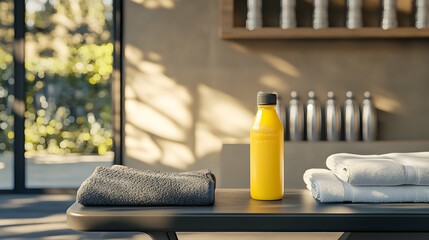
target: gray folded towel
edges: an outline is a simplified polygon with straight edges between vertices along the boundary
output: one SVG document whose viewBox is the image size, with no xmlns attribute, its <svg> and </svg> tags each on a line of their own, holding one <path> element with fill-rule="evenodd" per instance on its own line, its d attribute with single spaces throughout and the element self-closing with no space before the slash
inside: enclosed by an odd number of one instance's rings
<svg viewBox="0 0 429 240">
<path fill-rule="evenodd" d="M 171 172 L 164 172 L 148 170 L 138 170 L 119 165 L 115 165 L 110 168 L 102 167 L 97 167 L 92 175 L 87 178 L 82 184 L 78 190 L 77 195 L 77 202 L 85 206 L 165 206 L 169 205 L 184 206 L 192 206 L 213 205 L 215 197 L 215 176 L 208 170 L 202 170 L 196 171 L 175 173 Z"/>
</svg>

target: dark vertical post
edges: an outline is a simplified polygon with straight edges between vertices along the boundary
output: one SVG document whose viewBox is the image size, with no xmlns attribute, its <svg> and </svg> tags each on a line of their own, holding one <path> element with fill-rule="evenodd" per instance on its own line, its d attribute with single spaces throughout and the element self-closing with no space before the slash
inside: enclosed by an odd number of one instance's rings
<svg viewBox="0 0 429 240">
<path fill-rule="evenodd" d="M 14 192 L 24 192 L 25 188 L 25 179 L 26 175 L 25 166 L 25 151 L 24 146 L 25 142 L 24 129 L 25 97 L 25 53 L 24 51 L 25 47 L 24 43 L 25 37 L 25 0 L 14 0 L 14 44 L 13 48 L 14 70 L 14 102 L 13 104 L 14 120 Z"/>
<path fill-rule="evenodd" d="M 125 134 L 124 127 L 125 129 L 124 116 L 124 92 L 125 86 L 123 66 L 123 59 L 124 53 L 123 44 L 123 0 L 113 0 L 113 22 L 114 20 L 113 29 L 114 55 L 114 62 L 113 60 L 114 69 L 112 83 L 112 90 L 113 112 L 113 120 L 114 152 L 115 150 L 114 164 L 123 164 L 125 142 L 124 138 Z"/>
</svg>

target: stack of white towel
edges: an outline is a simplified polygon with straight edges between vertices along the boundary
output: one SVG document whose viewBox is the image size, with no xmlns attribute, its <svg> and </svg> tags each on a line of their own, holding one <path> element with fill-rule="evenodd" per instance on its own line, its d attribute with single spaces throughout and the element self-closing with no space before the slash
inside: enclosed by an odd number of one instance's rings
<svg viewBox="0 0 429 240">
<path fill-rule="evenodd" d="M 344 153 L 333 154 L 327 158 L 326 164 L 329 170 L 325 169 L 309 169 L 304 174 L 304 180 L 313 197 L 321 202 L 371 202 L 375 203 L 392 202 L 429 202 L 429 152 L 417 152 L 413 153 L 392 153 L 380 155 L 360 155 Z"/>
</svg>

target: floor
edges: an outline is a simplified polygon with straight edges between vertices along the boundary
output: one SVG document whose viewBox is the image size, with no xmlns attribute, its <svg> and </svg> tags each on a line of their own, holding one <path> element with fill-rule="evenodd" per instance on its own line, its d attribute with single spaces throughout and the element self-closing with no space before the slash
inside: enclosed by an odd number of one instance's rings
<svg viewBox="0 0 429 240">
<path fill-rule="evenodd" d="M 91 233 L 77 232 L 69 229 L 66 223 L 65 211 L 74 201 L 74 196 L 68 195 L 26 195 L 4 194 L 0 196 L 0 239 L 65 239 L 69 240 L 78 239 L 151 239 L 147 235 L 140 233 Z M 182 240 L 239 240 L 243 239 L 252 240 L 262 239 L 279 240 L 302 240 L 309 240 L 313 239 L 322 240 L 329 240 L 338 239 L 341 233 L 178 233 L 178 238 Z"/>
</svg>

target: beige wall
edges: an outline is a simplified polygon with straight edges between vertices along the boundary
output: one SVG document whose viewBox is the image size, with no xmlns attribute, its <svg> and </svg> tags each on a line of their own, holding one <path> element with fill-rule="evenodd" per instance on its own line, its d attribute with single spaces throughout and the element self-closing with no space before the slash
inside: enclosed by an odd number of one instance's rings
<svg viewBox="0 0 429 240">
<path fill-rule="evenodd" d="M 225 41 L 218 38 L 218 0 L 126 0 L 125 5 L 125 30 L 126 130 L 126 151 L 125 164 L 135 167 L 165 170 L 183 170 L 203 168 L 210 168 L 216 173 L 219 169 L 222 143 L 240 143 L 248 141 L 248 132 L 255 110 L 255 96 L 258 90 L 277 91 L 287 100 L 291 90 L 296 90 L 302 95 L 313 89 L 324 102 L 327 90 L 334 90 L 339 96 L 339 100 L 344 101 L 345 91 L 352 90 L 361 97 L 363 91 L 370 90 L 374 96 L 375 103 L 380 112 L 380 139 L 385 140 L 429 140 L 429 103 L 428 99 L 429 85 L 429 40 L 344 40 L 258 41 Z"/>
</svg>

